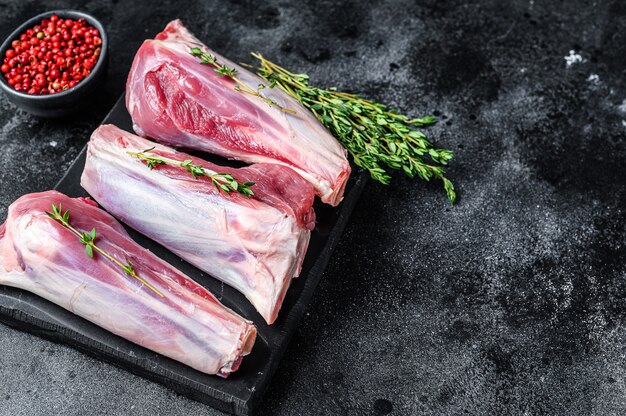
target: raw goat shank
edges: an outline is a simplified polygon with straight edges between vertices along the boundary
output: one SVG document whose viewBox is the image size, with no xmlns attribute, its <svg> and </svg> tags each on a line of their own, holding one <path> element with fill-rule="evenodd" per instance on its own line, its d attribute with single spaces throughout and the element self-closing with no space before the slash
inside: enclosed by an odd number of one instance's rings
<svg viewBox="0 0 626 416">
<path fill-rule="evenodd" d="M 250 352 L 255 341 L 256 329 L 252 324 L 221 304 L 215 297 L 184 274 L 132 241 L 122 226 L 111 216 L 96 206 L 95 202 L 81 198 L 70 198 L 56 191 L 24 195 L 9 207 L 7 221 L 0 226 L 0 284 L 15 287 L 34 293 L 119 336 L 205 373 L 226 376 L 239 367 L 242 357 Z M 51 211 L 52 203 L 70 211 L 70 225 L 80 232 L 90 232 L 94 226 L 97 232 L 96 245 L 121 262 L 130 261 L 138 276 L 158 291 L 151 289 L 138 280 L 128 275 L 116 264 L 95 251 L 91 259 L 86 254 L 85 247 L 74 233 L 46 213 Z"/>
<path fill-rule="evenodd" d="M 308 109 L 279 88 L 266 88 L 259 90 L 263 95 L 296 114 L 290 114 L 256 96 L 236 91 L 234 81 L 215 72 L 212 66 L 199 64 L 199 59 L 189 54 L 195 46 L 215 56 L 218 63 L 237 70 L 236 77 L 255 91 L 260 84 L 269 85 L 263 79 L 210 50 L 188 31 L 179 20 L 174 20 L 154 39 L 146 40 L 137 52 L 128 78 L 126 90 L 126 104 L 137 133 L 173 146 L 200 150 L 251 163 L 273 163 L 289 166 L 313 185 L 323 202 L 336 206 L 341 201 L 350 172 L 345 150 Z"/>
<path fill-rule="evenodd" d="M 314 191 L 311 185 L 287 167 L 274 164 L 259 164 L 237 169 L 218 166 L 198 158 L 152 142 L 111 125 L 104 125 L 95 130 L 88 145 L 86 164 L 80 183 L 105 209 L 136 230 L 154 240 L 205 272 L 235 288 L 245 295 L 269 324 L 275 321 L 292 278 L 299 274 L 315 219 L 313 208 Z M 196 178 L 183 167 L 172 164 L 159 164 L 150 169 L 145 161 L 134 156 L 128 152 L 139 152 L 152 147 L 148 154 L 181 162 L 189 159 L 193 165 L 201 165 L 214 172 L 229 173 L 240 183 L 248 181 L 255 182 L 250 188 L 255 195 L 248 198 L 234 191 L 229 193 L 216 189 L 210 178 L 203 176 Z"/>
</svg>

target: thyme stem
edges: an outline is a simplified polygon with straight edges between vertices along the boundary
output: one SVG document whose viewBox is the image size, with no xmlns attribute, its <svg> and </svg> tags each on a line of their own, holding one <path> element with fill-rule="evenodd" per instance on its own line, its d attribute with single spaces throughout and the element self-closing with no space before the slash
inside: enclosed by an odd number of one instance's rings
<svg viewBox="0 0 626 416">
<path fill-rule="evenodd" d="M 49 217 L 59 222 L 77 236 L 86 247 L 87 255 L 92 259 L 94 250 L 118 266 L 128 275 L 136 279 L 153 291 L 162 298 L 165 296 L 162 293 L 144 279 L 137 275 L 132 264 L 127 260 L 126 266 L 111 255 L 97 246 L 94 242 L 96 238 L 96 228 L 92 229 L 91 233 L 83 232 L 82 233 L 75 229 L 69 222 L 69 210 L 63 212 L 61 203 L 58 207 L 52 203 L 52 213 L 46 212 Z"/>
<path fill-rule="evenodd" d="M 274 106 L 285 112 L 292 114 L 297 114 L 294 110 L 289 109 L 282 106 L 275 101 L 261 93 L 259 90 L 265 88 L 265 84 L 259 84 L 257 90 L 255 90 L 242 81 L 235 75 L 238 71 L 234 68 L 231 68 L 223 64 L 218 63 L 217 59 L 214 55 L 202 51 L 198 46 L 190 49 L 190 54 L 195 57 L 199 57 L 201 59 L 200 63 L 214 66 L 214 71 L 220 75 L 230 77 L 237 85 L 234 90 L 247 94 L 261 98 L 264 101 L 271 106 Z"/>
<path fill-rule="evenodd" d="M 248 198 L 255 193 L 249 188 L 256 183 L 250 181 L 239 183 L 230 173 L 217 172 L 206 168 L 201 165 L 193 165 L 191 159 L 187 159 L 181 162 L 173 159 L 161 156 L 150 155 L 146 154 L 154 149 L 153 147 L 139 152 L 133 151 L 127 151 L 127 154 L 147 162 L 148 168 L 152 170 L 156 165 L 165 164 L 175 166 L 183 167 L 196 178 L 203 176 L 207 177 L 211 180 L 213 185 L 220 191 L 228 193 L 235 191 Z"/>
</svg>

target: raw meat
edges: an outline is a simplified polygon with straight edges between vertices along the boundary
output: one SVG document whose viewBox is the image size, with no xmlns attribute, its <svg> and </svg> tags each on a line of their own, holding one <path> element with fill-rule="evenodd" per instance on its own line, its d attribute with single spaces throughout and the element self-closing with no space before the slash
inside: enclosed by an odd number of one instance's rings
<svg viewBox="0 0 626 416">
<path fill-rule="evenodd" d="M 226 376 L 239 367 L 242 357 L 250 352 L 255 341 L 256 329 L 252 324 L 221 304 L 215 297 L 184 274 L 132 241 L 121 225 L 89 199 L 68 197 L 55 191 L 24 195 L 9 207 L 7 221 L 0 226 L 0 284 L 16 287 L 36 294 L 84 318 L 109 331 L 144 347 L 183 363 L 205 373 Z M 163 297 L 134 278 L 125 274 L 120 267 L 96 251 L 90 260 L 78 237 L 56 220 L 48 217 L 52 203 L 70 211 L 70 225 L 81 232 L 88 232 L 95 226 L 97 235 L 95 244 L 122 263 L 129 260 L 138 275 L 157 290 Z"/>
<path fill-rule="evenodd" d="M 264 95 L 286 108 L 296 111 L 295 116 L 268 104 L 258 97 L 236 91 L 234 81 L 227 77 L 220 76 L 209 66 L 200 64 L 199 59 L 190 55 L 190 48 L 197 47 L 216 56 L 219 62 L 237 70 L 237 77 L 252 89 L 257 89 L 259 84 L 268 85 L 263 79 L 210 50 L 189 32 L 178 19 L 170 23 L 154 40 L 146 40 L 137 52 L 127 81 L 126 104 L 137 133 L 173 146 L 200 150 L 252 163 L 275 163 L 289 166 L 312 184 L 323 201 L 334 206 L 341 201 L 350 170 L 345 150 L 312 114 L 296 100 L 278 88 L 267 88 L 260 90 Z"/>
<path fill-rule="evenodd" d="M 221 167 L 126 132 L 112 125 L 102 125 L 94 132 L 88 146 L 86 165 L 81 180 L 81 185 L 108 211 L 138 231 L 161 244 L 192 264 L 243 293 L 268 323 L 274 323 L 292 278 L 299 274 L 315 219 L 312 205 L 314 198 L 313 187 L 289 168 L 273 164 L 258 164 L 238 169 Z M 213 171 L 231 173 L 240 183 L 253 180 L 254 197 L 248 198 L 235 192 L 227 193 L 216 190 L 208 177 L 195 178 L 181 166 L 157 165 L 151 171 L 144 162 L 126 152 L 140 151 L 155 146 L 151 154 L 181 161 L 188 159 Z"/>
</svg>

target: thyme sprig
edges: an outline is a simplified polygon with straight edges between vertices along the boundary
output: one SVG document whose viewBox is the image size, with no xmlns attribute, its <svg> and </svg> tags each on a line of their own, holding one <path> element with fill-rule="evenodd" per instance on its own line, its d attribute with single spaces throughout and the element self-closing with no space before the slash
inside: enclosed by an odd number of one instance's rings
<svg viewBox="0 0 626 416">
<path fill-rule="evenodd" d="M 182 167 L 188 172 L 192 174 L 195 179 L 203 176 L 209 178 L 218 191 L 223 191 L 227 193 L 234 191 L 248 198 L 255 194 L 250 187 L 256 184 L 254 182 L 248 181 L 241 183 L 236 180 L 231 174 L 222 172 L 216 172 L 206 168 L 199 164 L 194 165 L 192 159 L 187 159 L 181 162 L 176 160 L 165 157 L 146 154 L 152 151 L 154 147 L 139 152 L 127 151 L 128 154 L 146 162 L 148 168 L 152 170 L 158 165 L 164 164 Z"/>
<path fill-rule="evenodd" d="M 441 180 L 450 202 L 455 202 L 456 194 L 452 182 L 446 178 L 443 166 L 454 157 L 450 150 L 436 148 L 429 142 L 424 134 L 414 128 L 432 125 L 437 121 L 434 117 L 411 118 L 388 109 L 386 105 L 365 99 L 355 94 L 340 92 L 333 88 L 323 89 L 310 86 L 308 75 L 293 73 L 266 59 L 259 52 L 251 55 L 260 61 L 260 66 L 257 70 L 258 75 L 268 81 L 271 87 L 277 86 L 296 99 L 312 112 L 316 117 L 339 141 L 350 153 L 356 165 L 368 170 L 372 178 L 384 184 L 389 184 L 391 177 L 382 165 L 392 169 L 402 170 L 410 177 L 418 176 L 427 181 L 433 178 Z"/>
<path fill-rule="evenodd" d="M 291 114 L 295 114 L 295 111 L 282 106 L 275 101 L 260 92 L 260 90 L 265 88 L 264 84 L 260 83 L 256 90 L 253 89 L 243 82 L 236 76 L 237 70 L 217 61 L 217 57 L 207 52 L 203 52 L 199 47 L 190 48 L 190 53 L 192 56 L 200 58 L 200 63 L 213 66 L 215 72 L 221 76 L 229 77 L 238 84 L 234 88 L 236 91 L 258 97 L 270 105 L 278 108 L 283 111 Z"/>
<path fill-rule="evenodd" d="M 51 205 L 52 212 L 45 212 L 49 217 L 57 221 L 72 232 L 79 238 L 81 243 L 85 245 L 85 249 L 87 256 L 93 259 L 94 257 L 94 251 L 100 254 L 121 268 L 124 272 L 126 274 L 136 279 L 153 291 L 158 295 L 163 298 L 164 296 L 161 292 L 142 278 L 138 276 L 133 266 L 127 258 L 125 264 L 121 262 L 95 244 L 97 236 L 96 228 L 92 228 L 91 232 L 81 232 L 74 228 L 70 223 L 70 210 L 63 211 L 61 202 L 58 207 L 54 204 Z"/>
</svg>

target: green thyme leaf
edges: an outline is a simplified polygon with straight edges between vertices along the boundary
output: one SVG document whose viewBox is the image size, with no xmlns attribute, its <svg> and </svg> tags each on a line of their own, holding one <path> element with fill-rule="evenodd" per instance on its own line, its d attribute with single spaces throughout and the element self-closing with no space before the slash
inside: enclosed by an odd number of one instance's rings
<svg viewBox="0 0 626 416">
<path fill-rule="evenodd" d="M 237 72 L 236 68 L 231 68 L 223 64 L 222 66 L 218 68 L 214 68 L 215 72 L 222 76 L 233 77 Z"/>
<path fill-rule="evenodd" d="M 134 266 L 130 263 L 128 259 L 126 259 L 126 264 L 122 267 L 124 272 L 129 275 L 132 276 L 136 274 L 135 271 Z"/>
</svg>

